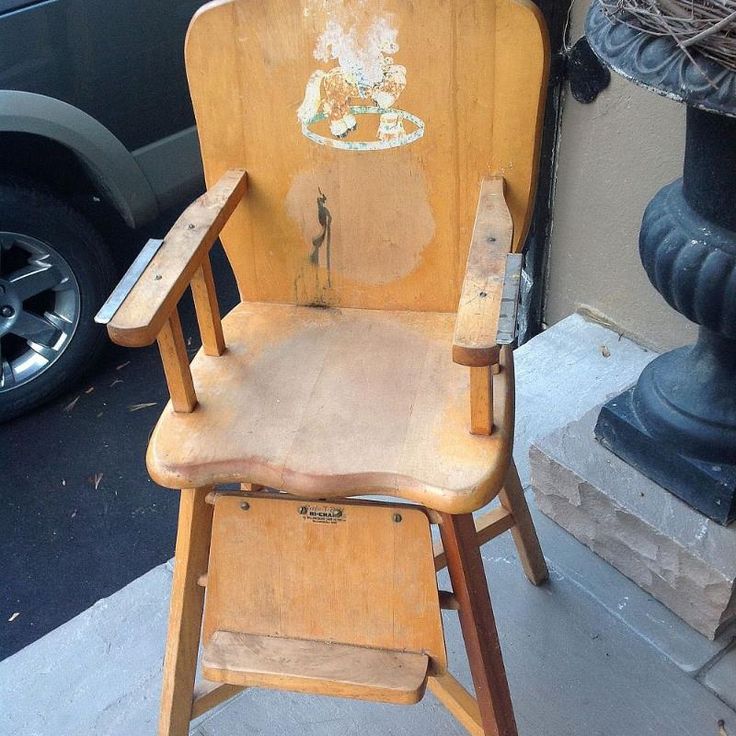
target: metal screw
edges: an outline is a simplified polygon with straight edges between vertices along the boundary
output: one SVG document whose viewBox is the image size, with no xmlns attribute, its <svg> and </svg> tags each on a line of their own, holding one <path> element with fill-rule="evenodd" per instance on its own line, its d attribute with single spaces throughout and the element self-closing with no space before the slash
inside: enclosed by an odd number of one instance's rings
<svg viewBox="0 0 736 736">
<path fill-rule="evenodd" d="M 192 230 L 195 229 L 195 225 L 194 223 L 190 223 L 188 226 L 188 229 Z"/>
<path fill-rule="evenodd" d="M 299 514 L 302 515 L 306 515 L 308 510 L 306 506 L 301 506 L 299 509 Z"/>
<path fill-rule="evenodd" d="M 156 281 L 160 281 L 162 279 L 162 275 L 160 274 L 155 274 L 154 276 L 154 280 Z"/>
<path fill-rule="evenodd" d="M 487 238 L 487 242 L 492 243 L 496 242 L 496 238 L 492 236 L 490 236 Z"/>
<path fill-rule="evenodd" d="M 487 292 L 483 291 L 482 290 L 479 294 L 480 297 L 483 298 L 487 297 Z"/>
<path fill-rule="evenodd" d="M 395 513 L 392 518 L 395 523 L 399 523 L 402 521 L 402 517 L 401 514 L 397 513 Z"/>
<path fill-rule="evenodd" d="M 0 310 L 0 315 L 4 318 L 9 318 L 14 317 L 15 311 L 10 305 L 4 305 Z"/>
<path fill-rule="evenodd" d="M 248 502 L 244 501 L 240 503 L 240 508 L 245 511 L 249 510 L 250 506 L 250 505 Z"/>
</svg>

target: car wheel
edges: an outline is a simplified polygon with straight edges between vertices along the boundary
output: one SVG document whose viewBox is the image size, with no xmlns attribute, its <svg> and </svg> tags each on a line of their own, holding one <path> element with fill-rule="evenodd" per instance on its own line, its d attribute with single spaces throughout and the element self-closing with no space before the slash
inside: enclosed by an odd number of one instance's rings
<svg viewBox="0 0 736 736">
<path fill-rule="evenodd" d="M 97 232 L 82 215 L 52 194 L 29 184 L 14 182 L 0 182 L 0 422 L 12 418 L 37 406 L 78 382 L 99 356 L 105 342 L 104 330 L 93 322 L 94 315 L 113 287 L 116 271 L 109 249 Z"/>
</svg>

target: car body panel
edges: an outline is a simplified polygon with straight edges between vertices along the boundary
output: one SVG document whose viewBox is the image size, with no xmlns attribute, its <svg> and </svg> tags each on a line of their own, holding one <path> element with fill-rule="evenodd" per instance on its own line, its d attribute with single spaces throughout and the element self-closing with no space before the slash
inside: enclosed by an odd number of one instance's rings
<svg viewBox="0 0 736 736">
<path fill-rule="evenodd" d="M 163 210 L 196 193 L 202 182 L 201 163 L 183 61 L 184 38 L 190 19 L 205 0 L 40 0 L 0 0 L 0 132 L 30 133 L 52 139 L 74 152 L 103 196 L 107 197 L 129 226 L 138 227 L 154 219 Z"/>
<path fill-rule="evenodd" d="M 54 97 L 83 110 L 104 125 L 131 151 L 193 126 L 194 120 L 187 87 L 183 56 L 184 40 L 189 21 L 204 0 L 46 0 L 0 15 L 0 89 L 16 89 Z M 22 38 L 22 56 L 17 53 Z"/>
<path fill-rule="evenodd" d="M 192 198 L 201 192 L 204 186 L 201 157 L 197 128 L 193 126 L 133 152 L 133 156 L 151 185 L 162 211 L 177 204 Z"/>
<path fill-rule="evenodd" d="M 75 152 L 88 171 L 129 225 L 134 227 L 156 217 L 158 213 L 158 203 L 151 185 L 132 155 L 120 141 L 106 128 L 90 116 L 77 108 L 54 98 L 22 91 L 0 90 L 0 132 L 21 132 L 35 134 L 58 142 Z"/>
</svg>

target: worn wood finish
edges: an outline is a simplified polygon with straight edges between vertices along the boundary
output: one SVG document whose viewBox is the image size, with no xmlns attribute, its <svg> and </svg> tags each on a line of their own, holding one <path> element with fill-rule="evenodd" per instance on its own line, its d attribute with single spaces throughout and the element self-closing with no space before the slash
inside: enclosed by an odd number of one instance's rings
<svg viewBox="0 0 736 736">
<path fill-rule="evenodd" d="M 515 464 L 512 459 L 503 488 L 499 495 L 499 499 L 503 507 L 513 515 L 514 525 L 511 529 L 520 560 L 527 578 L 535 585 L 539 585 L 548 579 L 549 575 L 546 563 Z"/>
<path fill-rule="evenodd" d="M 225 349 L 225 344 L 219 308 L 209 255 L 205 255 L 200 266 L 194 273 L 191 283 L 191 288 L 201 335 L 203 351 L 207 356 L 221 356 Z"/>
<path fill-rule="evenodd" d="M 490 366 L 470 367 L 470 430 L 473 435 L 490 435 L 493 431 L 493 374 Z"/>
<path fill-rule="evenodd" d="M 511 512 L 505 508 L 495 508 L 475 519 L 476 534 L 478 545 L 481 546 L 510 529 L 514 526 L 514 518 Z M 447 566 L 447 559 L 444 550 L 443 544 L 441 540 L 437 540 L 434 544 L 433 551 L 435 562 L 435 570 L 439 571 Z"/>
<path fill-rule="evenodd" d="M 512 249 L 514 226 L 505 198 L 503 177 L 495 177 L 482 181 L 475 221 L 458 309 L 453 344 L 453 361 L 468 366 L 488 366 L 497 362 L 500 349 L 496 342 L 506 264 L 506 256 Z"/>
<path fill-rule="evenodd" d="M 479 706 L 475 698 L 448 672 L 438 676 L 429 678 L 428 688 L 472 736 L 486 736 L 482 723 Z"/>
<path fill-rule="evenodd" d="M 203 667 L 209 677 L 248 687 L 259 687 L 407 705 L 417 703 L 422 697 L 426 687 L 429 658 L 423 653 L 395 651 L 354 646 L 325 641 L 313 641 L 264 636 L 226 631 L 216 631 L 204 649 Z"/>
<path fill-rule="evenodd" d="M 546 31 L 534 4 L 525 0 L 479 0 L 471 5 L 434 0 L 417 3 L 390 0 L 377 4 L 348 0 L 344 2 L 220 0 L 201 9 L 190 28 L 186 50 L 187 70 L 196 114 L 207 181 L 212 184 L 227 168 L 246 165 L 257 196 L 249 197 L 223 233 L 223 241 L 245 299 L 397 310 L 456 311 L 481 180 L 499 173 L 507 180 L 509 206 L 516 225 L 514 249 L 521 248 L 531 214 L 547 69 Z M 315 143 L 303 134 L 296 114 L 311 74 L 317 70 L 326 71 L 337 63 L 315 60 L 314 48 L 329 19 L 361 30 L 375 17 L 385 17 L 397 32 L 394 62 L 406 68 L 406 85 L 395 106 L 423 120 L 424 136 L 410 144 L 379 151 L 344 151 Z M 319 198 L 331 221 L 331 259 L 314 253 L 314 240 L 324 234 Z M 358 129 L 346 141 L 373 139 L 378 122 L 361 118 Z"/>
<path fill-rule="evenodd" d="M 236 168 L 223 174 L 218 181 L 212 183 L 210 189 L 185 210 L 167 235 L 163 244 L 107 326 L 109 335 L 114 342 L 131 347 L 140 347 L 153 343 L 195 274 L 225 224 L 246 193 L 247 177 L 244 170 Z"/>
<path fill-rule="evenodd" d="M 532 210 L 549 51 L 542 17 L 531 0 L 332 2 L 309 0 L 215 0 L 198 11 L 187 36 L 186 60 L 209 191 L 186 211 L 107 328 L 115 341 L 132 347 L 159 341 L 172 400 L 153 433 L 147 463 L 155 481 L 185 490 L 182 495 L 159 736 L 185 736 L 191 719 L 250 684 L 412 703 L 421 696 L 428 676 L 438 696 L 474 734 L 515 736 L 516 729 L 478 544 L 513 526 L 529 577 L 539 578 L 526 505 L 509 472 L 514 422 L 512 353 L 496 347 L 497 295 L 509 250 L 521 250 Z M 328 122 L 312 116 L 303 126 L 296 115 L 311 76 L 328 95 L 329 43 L 315 49 L 329 22 L 360 39 L 370 29 L 391 28 L 375 61 L 393 99 L 375 111 L 355 109 L 359 128 L 338 141 L 330 137 Z M 447 564 L 454 589 L 442 601 L 459 612 L 478 698 L 477 705 L 446 670 L 435 571 Z M 244 300 L 220 325 L 207 253 L 220 230 Z M 191 282 L 205 345 L 189 367 L 175 305 Z M 379 143 L 378 123 L 391 127 L 387 107 L 408 113 L 404 123 L 417 129 L 412 141 L 379 150 L 338 150 L 337 142 Z M 396 495 L 440 511 L 443 545 L 433 555 L 428 517 L 420 508 L 319 498 L 368 494 Z M 227 683 L 192 695 L 205 587 L 205 673 Z M 209 491 L 213 484 L 233 482 L 254 491 L 271 486 L 306 498 L 219 495 Z M 505 480 L 504 504 L 474 524 L 471 514 L 498 494 Z M 247 185 L 243 166 L 248 168 L 253 194 L 241 203 Z M 357 86 L 348 104 L 362 104 Z M 474 432 L 468 433 L 468 394 Z M 479 187 L 481 193 L 474 230 L 473 217 Z"/>
<path fill-rule="evenodd" d="M 209 488 L 183 489 L 181 494 L 174 568 L 170 606 L 168 636 L 165 651 L 159 727 L 158 736 L 187 736 L 192 712 L 194 687 L 204 599 L 204 589 L 197 584 L 198 577 L 207 570 L 213 509 L 205 500 Z"/>
<path fill-rule="evenodd" d="M 171 400 L 171 405 L 176 413 L 191 413 L 197 405 L 197 400 L 178 311 L 174 309 L 163 326 L 158 336 L 158 343 Z"/>
<path fill-rule="evenodd" d="M 450 576 L 454 592 L 460 606 L 459 615 L 482 721 L 486 736 L 517 736 L 516 724 L 506 675 L 475 527 L 471 514 L 459 515 L 444 515 L 440 528 Z"/>
<path fill-rule="evenodd" d="M 243 691 L 244 687 L 240 686 L 207 681 L 202 681 L 195 686 L 191 715 L 191 719 L 193 720 L 226 701 Z"/>
<path fill-rule="evenodd" d="M 494 413 L 497 425 L 492 436 L 471 435 L 468 430 L 469 371 L 450 360 L 454 315 L 446 314 L 304 308 L 284 305 L 241 303 L 223 321 L 228 349 L 222 357 L 212 358 L 199 353 L 191 364 L 200 403 L 196 412 L 186 415 L 165 411 L 152 436 L 148 452 L 148 468 L 155 481 L 171 488 L 248 481 L 307 497 L 344 496 L 374 493 L 402 497 L 441 511 L 460 513 L 481 508 L 500 491 L 509 461 L 513 428 L 512 351 L 502 351 L 499 375 L 495 376 Z"/>
<path fill-rule="evenodd" d="M 275 496 L 221 496 L 216 501 L 203 633 L 206 656 L 203 671 L 206 678 L 246 685 L 249 681 L 224 675 L 222 645 L 215 656 L 209 646 L 216 631 L 295 640 L 329 642 L 364 648 L 429 654 L 433 673 L 445 671 L 446 658 L 432 552 L 429 519 L 422 509 L 406 505 L 345 501 L 314 502 Z M 252 664 L 243 666 L 255 677 Z"/>
</svg>

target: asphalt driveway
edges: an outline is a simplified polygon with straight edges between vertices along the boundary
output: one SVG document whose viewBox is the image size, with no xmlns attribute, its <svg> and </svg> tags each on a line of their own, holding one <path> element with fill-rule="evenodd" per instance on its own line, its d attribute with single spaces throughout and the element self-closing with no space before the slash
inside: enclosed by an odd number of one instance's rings
<svg viewBox="0 0 736 736">
<path fill-rule="evenodd" d="M 32 414 L 0 426 L 0 659 L 7 657 L 169 558 L 173 554 L 178 493 L 158 487 L 147 476 L 144 459 L 148 436 L 168 396 L 156 346 L 135 351 L 112 346 L 97 370 L 59 399 Z M 222 310 L 231 308 L 237 302 L 237 291 L 225 257 L 218 245 L 212 255 Z M 183 301 L 182 321 L 190 355 L 200 346 L 191 300 Z M 146 238 L 139 233 L 128 236 L 130 249 L 140 246 Z M 166 218 L 153 231 L 163 233 L 171 218 Z"/>
</svg>

